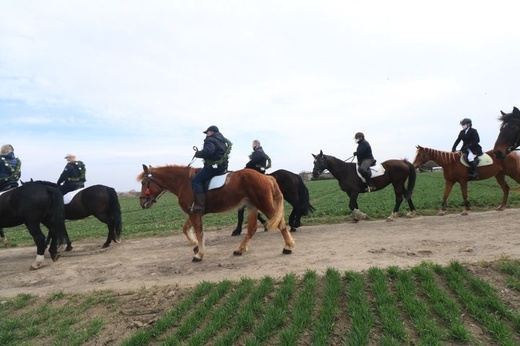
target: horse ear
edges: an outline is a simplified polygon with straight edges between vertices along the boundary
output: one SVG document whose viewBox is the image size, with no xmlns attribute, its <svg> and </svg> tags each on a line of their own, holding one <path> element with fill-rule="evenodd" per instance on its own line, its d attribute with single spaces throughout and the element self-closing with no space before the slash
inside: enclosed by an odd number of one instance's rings
<svg viewBox="0 0 520 346">
<path fill-rule="evenodd" d="M 315 154 L 310 154 L 315 158 L 316 160 L 316 155 Z"/>
<path fill-rule="evenodd" d="M 147 175 L 148 173 L 148 167 L 144 164 L 142 164 L 143 170 Z"/>
<path fill-rule="evenodd" d="M 320 155 L 323 155 L 323 153 L 321 149 L 320 151 Z"/>
<path fill-rule="evenodd" d="M 501 110 L 502 111 L 500 111 L 503 116 L 507 115 Z M 514 112 L 516 107 L 514 107 L 513 112 Z"/>
<path fill-rule="evenodd" d="M 513 113 L 517 113 L 520 112 L 518 108 L 515 106 L 513 109 Z"/>
</svg>

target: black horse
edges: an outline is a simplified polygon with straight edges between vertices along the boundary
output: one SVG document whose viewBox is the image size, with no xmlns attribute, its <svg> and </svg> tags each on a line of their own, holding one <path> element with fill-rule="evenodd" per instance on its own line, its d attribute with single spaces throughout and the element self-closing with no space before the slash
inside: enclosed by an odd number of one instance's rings
<svg viewBox="0 0 520 346">
<path fill-rule="evenodd" d="M 31 265 L 31 269 L 38 269 L 42 266 L 44 259 L 44 253 L 47 246 L 44 233 L 41 231 L 40 222 L 48 229 L 52 239 L 50 245 L 49 252 L 53 261 L 57 261 L 59 257 L 58 250 L 58 245 L 62 243 L 66 234 L 64 215 L 64 204 L 61 192 L 56 188 L 33 183 L 27 183 L 21 186 L 3 193 L 0 196 L 0 228 L 5 227 L 13 227 L 24 224 L 33 238 L 37 249 L 37 254 L 35 262 Z"/>
<path fill-rule="evenodd" d="M 303 180 L 299 175 L 284 169 L 281 169 L 267 175 L 273 176 L 276 180 L 286 202 L 288 202 L 293 208 L 289 218 L 290 231 L 293 232 L 297 231 L 301 224 L 301 217 L 309 214 L 309 212 L 313 212 L 315 209 L 310 203 L 308 190 Z M 243 208 L 238 211 L 238 223 L 236 229 L 232 232 L 232 236 L 236 236 L 241 234 L 244 215 L 244 210 Z M 265 229 L 266 222 L 259 213 L 258 216 L 258 220 L 263 224 Z"/>
<path fill-rule="evenodd" d="M 516 107 L 514 107 L 511 113 L 506 113 L 501 110 L 501 116 L 499 117 L 499 121 L 502 121 L 499 134 L 495 143 L 494 148 L 494 152 L 498 159 L 504 159 L 507 155 L 513 151 L 518 150 L 518 147 L 520 147 L 520 110 Z"/>
<path fill-rule="evenodd" d="M 121 235 L 122 226 L 121 210 L 117 192 L 111 187 L 100 184 L 87 187 L 76 193 L 70 202 L 65 205 L 64 211 L 65 219 L 70 220 L 76 220 L 85 218 L 92 215 L 108 226 L 108 238 L 101 248 L 107 248 L 112 241 L 119 243 Z M 72 249 L 71 241 L 66 233 L 65 238 L 67 245 L 67 252 Z M 46 181 L 35 181 L 35 183 L 57 187 L 54 183 Z"/>
<path fill-rule="evenodd" d="M 404 198 L 408 203 L 410 211 L 407 216 L 412 217 L 417 213 L 411 198 L 415 186 L 416 178 L 416 172 L 414 166 L 407 159 L 401 160 L 393 159 L 382 162 L 382 165 L 385 170 L 384 174 L 373 178 L 373 181 L 378 191 L 390 184 L 393 184 L 395 195 L 395 206 L 393 212 L 386 220 L 391 221 L 397 218 L 400 206 Z M 326 155 L 321 151 L 317 156 L 313 154 L 314 160 L 313 177 L 318 178 L 326 169 L 338 180 L 341 190 L 345 191 L 349 197 L 349 208 L 354 214 L 354 220 L 357 221 L 367 216 L 359 211 L 357 201 L 358 195 L 365 192 L 366 185 L 357 174 L 357 170 L 356 163 L 348 163 L 336 158 L 332 156 Z M 406 180 L 408 180 L 408 188 L 405 187 Z"/>
</svg>

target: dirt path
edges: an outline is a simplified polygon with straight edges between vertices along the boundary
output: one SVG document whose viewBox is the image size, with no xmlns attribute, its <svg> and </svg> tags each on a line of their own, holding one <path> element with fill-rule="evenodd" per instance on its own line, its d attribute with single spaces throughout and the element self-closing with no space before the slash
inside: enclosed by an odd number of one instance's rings
<svg viewBox="0 0 520 346">
<path fill-rule="evenodd" d="M 391 265 L 406 267 L 413 266 L 425 260 L 445 265 L 452 260 L 467 262 L 494 260 L 504 256 L 520 259 L 520 209 L 510 209 L 502 212 L 492 211 L 461 216 L 457 214 L 444 216 L 420 217 L 413 219 L 400 219 L 394 222 L 377 221 L 301 227 L 300 231 L 293 233 L 297 247 L 292 255 L 282 255 L 283 239 L 278 231 L 258 232 L 253 239 L 247 253 L 240 257 L 234 257 L 232 253 L 239 243 L 242 237 L 230 237 L 231 229 L 224 229 L 206 232 L 207 253 L 202 263 L 191 263 L 192 251 L 183 235 L 157 238 L 126 240 L 101 251 L 102 239 L 86 242 L 75 242 L 73 252 L 63 254 L 59 261 L 52 263 L 47 253 L 44 267 L 37 271 L 29 271 L 29 267 L 35 257 L 35 247 L 0 249 L 0 296 L 13 296 L 19 293 L 45 294 L 57 291 L 74 292 L 108 289 L 127 291 L 156 285 L 177 284 L 181 287 L 194 285 L 202 281 L 217 281 L 244 277 L 259 278 L 269 275 L 277 279 L 288 272 L 303 273 L 310 268 L 322 274 L 330 266 L 342 270 L 364 270 L 374 266 L 386 268 Z"/>
</svg>

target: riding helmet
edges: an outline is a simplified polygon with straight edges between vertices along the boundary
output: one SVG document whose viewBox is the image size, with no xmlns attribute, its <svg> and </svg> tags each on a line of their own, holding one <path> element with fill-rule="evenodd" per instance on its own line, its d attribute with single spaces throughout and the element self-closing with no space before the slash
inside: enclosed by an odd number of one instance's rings
<svg viewBox="0 0 520 346">
<path fill-rule="evenodd" d="M 467 118 L 465 118 L 460 121 L 460 125 L 467 125 L 472 126 L 472 122 L 471 119 Z"/>
<path fill-rule="evenodd" d="M 357 139 L 364 139 L 365 137 L 363 133 L 362 132 L 358 132 L 356 133 L 354 138 Z"/>
</svg>

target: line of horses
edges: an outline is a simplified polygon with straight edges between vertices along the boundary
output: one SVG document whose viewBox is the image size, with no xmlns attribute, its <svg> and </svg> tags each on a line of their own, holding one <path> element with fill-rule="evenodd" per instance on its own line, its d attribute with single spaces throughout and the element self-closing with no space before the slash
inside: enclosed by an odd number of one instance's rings
<svg viewBox="0 0 520 346">
<path fill-rule="evenodd" d="M 108 226 L 108 236 L 103 248 L 108 247 L 112 241 L 119 242 L 122 227 L 120 206 L 115 189 L 102 185 L 96 185 L 80 191 L 69 204 L 64 204 L 63 197 L 51 182 L 28 182 L 0 196 L 0 237 L 7 242 L 1 228 L 25 224 L 33 238 L 37 248 L 37 257 L 30 269 L 37 269 L 42 266 L 44 249 L 50 244 L 49 252 L 53 261 L 59 259 L 58 245 L 67 242 L 67 250 L 73 249 L 65 225 L 65 219 L 74 220 L 93 215 Z M 266 227 L 270 229 L 280 229 L 284 242 L 282 254 L 292 254 L 295 242 L 284 220 L 284 199 L 294 207 L 288 222 L 294 232 L 300 224 L 300 218 L 314 210 L 309 201 L 308 190 L 299 176 L 286 170 L 281 170 L 266 176 L 248 168 L 229 173 L 225 185 L 220 189 L 208 191 L 207 213 L 218 213 L 243 207 L 247 207 L 248 217 L 247 234 L 233 254 L 240 255 L 246 252 L 249 244 L 257 229 L 258 212 L 262 212 L 269 220 Z M 391 184 L 394 188 L 395 202 L 394 208 L 387 221 L 396 220 L 402 202 L 406 201 L 409 208 L 407 216 L 412 217 L 417 213 L 412 198 L 416 180 L 416 168 L 428 161 L 433 160 L 443 168 L 445 187 L 440 215 L 446 212 L 447 200 L 455 183 L 460 184 L 464 202 L 464 215 L 469 211 L 470 205 L 467 194 L 468 168 L 461 160 L 461 154 L 448 152 L 417 146 L 417 153 L 413 164 L 406 160 L 388 160 L 383 162 L 384 173 L 372 179 L 378 191 Z M 189 182 L 199 168 L 171 165 L 156 167 L 143 165 L 143 170 L 137 178 L 141 183 L 140 205 L 143 209 L 150 208 L 167 190 L 175 194 L 180 207 L 188 216 L 183 226 L 183 232 L 194 248 L 193 262 L 201 261 L 206 253 L 201 213 L 192 213 L 190 208 L 195 198 Z M 520 183 L 520 157 L 508 154 L 520 147 L 520 111 L 515 107 L 511 113 L 501 112 L 501 128 L 493 150 L 488 151 L 489 162 L 479 168 L 480 179 L 495 178 L 503 190 L 503 197 L 498 209 L 506 208 L 509 190 L 504 176 L 508 176 Z M 364 193 L 366 185 L 357 173 L 356 164 L 343 161 L 320 151 L 314 158 L 313 176 L 317 178 L 326 169 L 338 180 L 340 187 L 349 196 L 349 209 L 354 213 L 354 222 L 367 216 L 359 210 L 357 199 L 360 193 Z M 40 222 L 50 230 L 47 239 L 40 228 Z"/>
<path fill-rule="evenodd" d="M 121 210 L 117 193 L 113 188 L 103 185 L 94 185 L 83 189 L 76 193 L 70 202 L 65 205 L 63 196 L 55 183 L 44 181 L 33 181 L 24 183 L 19 187 L 0 194 L 0 235 L 6 248 L 9 244 L 2 228 L 18 226 L 25 224 L 37 247 L 37 254 L 36 259 L 31 265 L 30 269 L 38 269 L 42 267 L 44 259 L 44 251 L 50 243 L 49 251 L 52 260 L 55 261 L 59 258 L 58 245 L 66 244 L 65 252 L 72 250 L 72 244 L 65 226 L 65 220 L 76 220 L 85 218 L 92 215 L 108 226 L 108 237 L 102 247 L 107 248 L 112 241 L 119 243 L 122 229 Z M 47 238 L 41 228 L 40 223 L 48 229 Z"/>
</svg>

